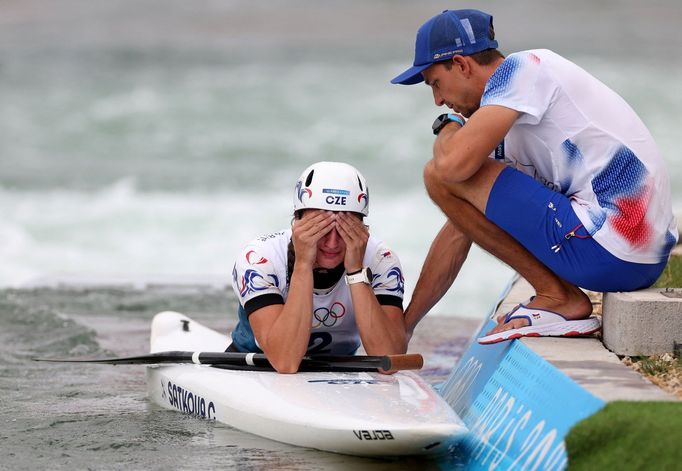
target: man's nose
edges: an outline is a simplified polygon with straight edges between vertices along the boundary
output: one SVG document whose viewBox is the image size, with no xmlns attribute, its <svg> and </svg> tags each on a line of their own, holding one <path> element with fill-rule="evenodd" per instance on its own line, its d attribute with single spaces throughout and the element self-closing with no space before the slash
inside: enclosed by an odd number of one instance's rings
<svg viewBox="0 0 682 471">
<path fill-rule="evenodd" d="M 442 97 L 437 91 L 433 90 L 433 95 L 436 106 L 442 106 L 444 103 L 444 101 Z"/>
</svg>

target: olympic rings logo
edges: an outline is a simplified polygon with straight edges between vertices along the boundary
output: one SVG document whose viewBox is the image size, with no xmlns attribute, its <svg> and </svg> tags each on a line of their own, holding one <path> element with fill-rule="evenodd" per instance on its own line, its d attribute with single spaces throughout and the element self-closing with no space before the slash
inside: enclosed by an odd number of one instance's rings
<svg viewBox="0 0 682 471">
<path fill-rule="evenodd" d="M 313 314 L 313 328 L 317 328 L 321 326 L 328 327 L 334 326 L 340 318 L 344 316 L 346 312 L 345 306 L 339 302 L 334 302 L 329 309 L 325 307 L 320 307 L 315 310 Z"/>
</svg>

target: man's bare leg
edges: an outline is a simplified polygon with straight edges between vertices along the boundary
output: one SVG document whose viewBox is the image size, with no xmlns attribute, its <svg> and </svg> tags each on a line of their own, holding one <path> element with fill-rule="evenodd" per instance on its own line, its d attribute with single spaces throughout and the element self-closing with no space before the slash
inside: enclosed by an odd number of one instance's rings
<svg viewBox="0 0 682 471">
<path fill-rule="evenodd" d="M 555 311 L 572 320 L 587 318 L 591 313 L 592 307 L 589 297 L 576 286 L 567 282 L 556 275 L 511 236 L 485 217 L 485 210 L 492 187 L 498 176 L 505 167 L 502 163 L 489 160 L 482 165 L 479 171 L 468 180 L 460 183 L 446 183 L 438 176 L 432 161 L 427 164 L 424 174 L 425 184 L 431 198 L 441 209 L 457 229 L 482 248 L 510 266 L 529 282 L 535 290 L 536 296 L 529 305 L 533 307 Z M 498 325 L 491 333 L 517 328 L 527 325 L 527 320 L 515 319 L 506 324 Z"/>
</svg>

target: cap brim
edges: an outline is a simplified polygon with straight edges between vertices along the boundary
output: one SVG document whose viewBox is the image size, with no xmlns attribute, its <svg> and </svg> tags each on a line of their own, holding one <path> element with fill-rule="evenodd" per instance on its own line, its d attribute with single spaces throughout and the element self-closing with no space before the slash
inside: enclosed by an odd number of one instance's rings
<svg viewBox="0 0 682 471">
<path fill-rule="evenodd" d="M 419 83 L 425 80 L 422 75 L 422 72 L 432 65 L 431 63 L 423 65 L 417 66 L 413 66 L 391 80 L 391 83 L 396 84 L 410 85 Z"/>
</svg>

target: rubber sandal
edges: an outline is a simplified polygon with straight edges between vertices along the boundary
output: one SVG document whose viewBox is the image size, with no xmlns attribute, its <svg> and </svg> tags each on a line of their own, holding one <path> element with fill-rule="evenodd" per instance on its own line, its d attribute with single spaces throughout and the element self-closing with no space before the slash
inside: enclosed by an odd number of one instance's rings
<svg viewBox="0 0 682 471">
<path fill-rule="evenodd" d="M 478 339 L 478 344 L 491 344 L 523 337 L 537 337 L 544 336 L 567 337 L 587 335 L 600 331 L 601 325 L 599 318 L 592 316 L 582 320 L 568 320 L 562 315 L 552 311 L 534 308 L 529 308 L 522 304 L 520 304 L 505 317 L 505 323 L 513 319 L 522 318 L 529 322 L 528 326 L 509 330 L 485 336 Z"/>
</svg>

